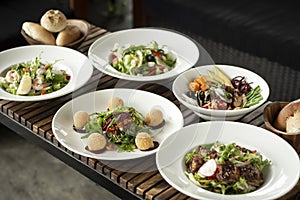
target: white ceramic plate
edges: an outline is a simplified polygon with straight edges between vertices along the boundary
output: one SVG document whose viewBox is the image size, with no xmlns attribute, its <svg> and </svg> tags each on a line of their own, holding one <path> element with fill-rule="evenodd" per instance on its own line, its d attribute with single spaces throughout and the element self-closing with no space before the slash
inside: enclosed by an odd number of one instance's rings
<svg viewBox="0 0 300 200">
<path fill-rule="evenodd" d="M 88 52 L 88 56 L 91 61 L 96 68 L 105 73 L 118 78 L 123 79 L 137 81 L 151 81 L 167 79 L 175 76 L 190 68 L 196 64 L 199 58 L 199 51 L 197 46 L 192 40 L 181 34 L 174 32 L 162 29 L 146 28 L 138 28 L 134 29 L 131 29 L 119 31 L 112 33 L 100 38 L 93 43 L 90 47 Z M 120 47 L 124 45 L 130 44 L 137 45 L 146 45 L 152 41 L 156 41 L 160 45 L 166 45 L 170 51 L 176 55 L 177 59 L 176 65 L 174 69 L 162 74 L 151 76 L 138 76 L 130 75 L 120 72 L 111 66 L 108 59 L 110 54 L 114 47 L 117 42 Z"/>
<path fill-rule="evenodd" d="M 299 158 L 295 150 L 284 140 L 278 136 L 264 129 L 251 125 L 237 122 L 223 121 L 210 121 L 191 125 L 183 128 L 166 138 L 161 144 L 156 155 L 156 160 L 159 171 L 165 180 L 171 185 L 183 193 L 194 198 L 199 199 L 243 200 L 272 199 L 276 199 L 282 196 L 292 189 L 297 183 L 299 179 L 299 175 L 300 165 Z M 186 153 L 191 151 L 197 146 L 201 144 L 208 144 L 217 141 L 227 144 L 233 142 L 250 149 L 256 150 L 264 156 L 262 157 L 269 159 L 272 163 L 270 167 L 264 171 L 264 175 L 265 181 L 261 187 L 255 191 L 242 195 L 222 195 L 208 191 L 197 186 L 188 179 L 184 173 L 185 168 L 184 163 L 184 157 Z"/>
<path fill-rule="evenodd" d="M 209 65 L 201 66 L 194 68 L 188 70 L 179 75 L 174 81 L 172 86 L 172 90 L 177 99 L 185 106 L 192 110 L 196 114 L 202 118 L 206 120 L 236 120 L 242 117 L 248 113 L 254 110 L 260 106 L 268 99 L 270 91 L 269 87 L 266 81 L 261 77 L 257 74 L 251 71 L 238 66 L 224 65 L 214 64 L 216 65 Z M 241 109 L 237 110 L 220 110 L 206 109 L 196 105 L 190 103 L 183 98 L 183 94 L 189 91 L 188 84 L 193 80 L 198 77 L 202 74 L 204 75 L 208 75 L 208 70 L 214 71 L 214 66 L 216 66 L 220 69 L 231 78 L 238 76 L 244 76 L 247 82 L 252 84 L 251 85 L 253 89 L 258 85 L 260 86 L 263 99 L 257 104 L 248 108 Z"/>
<path fill-rule="evenodd" d="M 66 47 L 62 47 L 49 45 L 31 45 L 11 49 L 0 52 L 0 73 L 6 70 L 12 65 L 20 63 L 29 61 L 41 54 L 41 60 L 46 63 L 52 63 L 55 61 L 60 60 L 54 65 L 58 68 L 65 69 L 67 73 L 71 75 L 70 82 L 66 86 L 59 90 L 45 95 L 33 96 L 24 96 L 14 95 L 7 92 L 0 88 L 0 99 L 10 100 L 15 101 L 37 101 L 49 99 L 54 98 L 65 95 L 74 91 L 82 86 L 88 81 L 91 76 L 93 71 L 93 67 L 91 63 L 87 57 L 83 54 L 75 50 Z"/>
<path fill-rule="evenodd" d="M 129 89 L 123 89 L 107 89 L 86 94 L 78 97 L 68 102 L 59 109 L 53 118 L 52 127 L 53 132 L 58 141 L 67 148 L 74 152 L 84 156 L 105 160 L 124 160 L 142 157 L 155 153 L 157 149 L 146 151 L 135 150 L 134 152 L 128 152 L 106 151 L 100 154 L 96 154 L 86 150 L 85 148 L 87 144 L 85 139 L 81 139 L 82 133 L 75 132 L 73 129 L 73 114 L 80 110 L 85 111 L 89 113 L 105 111 L 107 110 L 107 102 L 113 97 L 119 97 L 123 99 L 125 106 L 131 106 L 141 112 L 144 116 L 153 108 L 158 108 L 163 112 L 166 123 L 160 133 L 154 136 L 154 140 L 160 142 L 172 133 L 183 127 L 183 117 L 179 109 L 175 104 L 163 97 L 146 91 Z"/>
</svg>

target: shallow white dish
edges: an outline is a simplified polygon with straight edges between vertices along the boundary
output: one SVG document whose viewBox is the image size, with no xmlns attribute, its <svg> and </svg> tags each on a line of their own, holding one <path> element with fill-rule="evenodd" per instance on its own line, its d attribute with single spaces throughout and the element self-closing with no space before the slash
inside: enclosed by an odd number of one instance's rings
<svg viewBox="0 0 300 200">
<path fill-rule="evenodd" d="M 176 105 L 167 99 L 163 97 L 146 91 L 130 89 L 124 89 L 121 88 L 117 89 L 109 89 L 97 91 L 85 94 L 74 99 L 68 102 L 59 109 L 55 115 L 52 122 L 52 130 L 57 140 L 64 146 L 74 152 L 81 155 L 98 159 L 107 160 L 124 160 L 142 157 L 150 155 L 156 152 L 157 148 L 150 151 L 144 151 L 136 150 L 133 152 L 103 151 L 103 153 L 97 154 L 90 152 L 85 149 L 87 139 L 80 139 L 84 134 L 73 131 L 73 114 L 76 112 L 81 110 L 89 113 L 105 111 L 107 110 L 107 102 L 113 97 L 121 97 L 124 101 L 124 105 L 133 107 L 139 111 L 145 116 L 152 108 L 158 108 L 163 112 L 166 123 L 160 133 L 154 136 L 154 140 L 160 143 L 165 138 L 172 133 L 182 128 L 184 123 L 182 114 Z"/>
<path fill-rule="evenodd" d="M 262 128 L 247 124 L 237 122 L 225 121 L 209 121 L 190 125 L 185 127 L 166 138 L 159 147 L 156 156 L 156 161 L 159 172 L 168 183 L 181 192 L 196 199 L 210 199 L 239 200 L 276 199 L 282 196 L 291 190 L 298 183 L 300 172 L 300 163 L 299 158 L 295 150 L 284 140 L 278 136 Z M 211 192 L 197 186 L 188 179 L 184 173 L 185 168 L 184 163 L 184 157 L 186 153 L 191 151 L 197 146 L 201 144 L 208 144 L 216 141 L 227 144 L 233 142 L 249 149 L 257 150 L 265 158 L 271 160 L 272 163 L 270 167 L 264 171 L 264 182 L 262 186 L 255 191 L 246 194 L 236 195 L 224 195 Z"/>
<path fill-rule="evenodd" d="M 96 40 L 90 47 L 88 52 L 88 56 L 91 61 L 96 68 L 102 72 L 115 77 L 122 79 L 136 81 L 153 81 L 167 79 L 175 76 L 190 68 L 196 64 L 199 58 L 199 51 L 197 45 L 190 39 L 182 34 L 177 33 L 172 31 L 162 29 L 146 28 L 137 28 L 131 29 L 118 31 L 107 35 Z M 177 59 L 175 68 L 165 73 L 157 75 L 151 76 L 138 76 L 130 75 L 120 72 L 114 68 L 109 64 L 109 56 L 114 47 L 117 42 L 120 47 L 124 45 L 130 44 L 137 45 L 145 45 L 152 41 L 156 41 L 160 45 L 166 45 L 170 51 L 176 55 Z"/>
<path fill-rule="evenodd" d="M 71 77 L 70 82 L 66 86 L 59 90 L 48 94 L 36 96 L 24 96 L 14 95 L 7 92 L 0 88 L 0 99 L 15 101 L 37 101 L 50 99 L 65 95 L 72 92 L 77 89 L 81 87 L 89 80 L 91 76 L 93 71 L 93 67 L 91 63 L 85 55 L 75 50 L 65 47 L 56 46 L 50 45 L 30 45 L 28 46 L 24 46 L 11 49 L 0 52 L 0 73 L 6 70 L 12 65 L 20 63 L 29 61 L 40 55 L 41 55 L 41 60 L 45 63 L 52 63 L 55 61 L 59 61 L 54 65 L 58 67 L 57 68 L 66 70 L 66 71 Z"/>
<path fill-rule="evenodd" d="M 174 81 L 172 86 L 172 90 L 177 99 L 185 106 L 193 111 L 197 115 L 206 120 L 235 120 L 239 119 L 248 113 L 254 110 L 260 106 L 268 99 L 270 91 L 269 87 L 266 81 L 261 77 L 255 73 L 246 69 L 236 66 L 226 65 L 222 65 L 216 64 L 216 65 L 208 65 L 196 67 L 188 70 L 179 75 Z M 201 75 L 201 74 L 208 75 L 208 70 L 213 70 L 213 66 L 217 66 L 219 68 L 231 78 L 238 76 L 244 76 L 249 84 L 250 82 L 253 89 L 258 85 L 260 86 L 263 99 L 257 104 L 248 108 L 237 110 L 220 110 L 206 109 L 188 102 L 184 99 L 183 94 L 189 91 L 188 84 L 193 80 Z"/>
</svg>

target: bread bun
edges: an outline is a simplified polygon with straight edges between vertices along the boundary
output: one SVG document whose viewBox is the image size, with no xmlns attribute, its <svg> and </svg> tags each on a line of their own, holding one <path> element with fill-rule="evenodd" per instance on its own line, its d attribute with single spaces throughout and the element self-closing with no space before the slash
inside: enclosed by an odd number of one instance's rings
<svg viewBox="0 0 300 200">
<path fill-rule="evenodd" d="M 56 40 L 56 45 L 61 46 L 63 46 L 71 43 L 75 41 L 80 38 L 81 33 L 79 28 L 77 26 L 67 25 L 67 27 L 62 31 L 58 33 Z"/>
<path fill-rule="evenodd" d="M 51 9 L 52 10 L 49 10 L 42 16 L 40 20 L 41 26 L 42 26 L 47 30 L 54 33 L 59 32 L 66 28 L 67 24 L 67 19 L 65 15 L 60 11 L 59 10 L 55 10 Z"/>
<path fill-rule="evenodd" d="M 25 33 L 33 39 L 42 43 L 45 44 L 55 45 L 56 43 L 54 35 L 39 24 L 32 22 L 24 22 L 22 25 L 22 29 L 23 29 Z"/>
<path fill-rule="evenodd" d="M 300 131 L 300 110 L 296 110 L 298 111 L 295 111 L 294 115 L 289 117 L 288 118 L 286 122 L 286 131 L 288 134 L 292 134 L 299 133 Z"/>
<path fill-rule="evenodd" d="M 274 123 L 275 128 L 279 129 L 280 130 L 285 132 L 286 130 L 286 122 L 289 117 L 294 115 L 294 113 L 298 110 L 300 110 L 300 99 L 297 100 L 292 102 L 291 102 L 282 108 L 277 117 Z"/>
</svg>

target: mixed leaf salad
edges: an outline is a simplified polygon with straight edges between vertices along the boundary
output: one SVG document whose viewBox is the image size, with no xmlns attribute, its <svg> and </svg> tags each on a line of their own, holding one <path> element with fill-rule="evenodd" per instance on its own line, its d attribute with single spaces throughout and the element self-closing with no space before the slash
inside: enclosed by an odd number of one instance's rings
<svg viewBox="0 0 300 200">
<path fill-rule="evenodd" d="M 109 57 L 109 61 L 112 67 L 121 72 L 131 75 L 144 76 L 148 76 L 161 74 L 167 72 L 171 70 L 175 67 L 176 61 L 176 56 L 172 52 L 168 50 L 167 46 L 159 46 L 156 41 L 152 41 L 147 45 L 131 45 L 119 47 L 117 43 Z"/>
<path fill-rule="evenodd" d="M 223 71 L 216 66 L 214 66 L 214 70 L 208 70 L 208 75 L 201 75 L 189 83 L 189 91 L 185 94 L 182 95 L 187 101 L 203 108 L 219 110 L 234 110 L 238 109 L 247 108 L 257 104 L 263 99 L 260 86 L 258 85 L 252 89 L 251 83 L 248 82 L 245 76 L 237 76 L 233 78 L 229 78 Z"/>
<path fill-rule="evenodd" d="M 97 132 L 97 133 L 105 135 L 108 141 L 109 142 L 117 146 L 118 151 L 125 151 L 129 152 L 133 151 L 137 148 L 135 142 L 135 138 L 138 132 L 145 132 L 150 133 L 151 127 L 147 126 L 144 116 L 134 108 L 125 106 L 120 106 L 112 110 L 108 110 L 103 112 L 95 113 L 90 114 L 90 121 L 82 128 L 86 134 L 80 138 L 87 138 L 93 133 Z"/>
<path fill-rule="evenodd" d="M 214 144 L 200 145 L 195 149 L 193 151 L 186 154 L 184 159 L 186 167 L 185 173 L 192 182 L 200 187 L 213 192 L 224 194 L 241 194 L 248 193 L 255 190 L 262 185 L 264 181 L 263 170 L 271 164 L 271 161 L 267 159 L 263 159 L 262 155 L 255 150 L 250 150 L 235 144 L 236 143 L 224 144 L 217 142 Z"/>
<path fill-rule="evenodd" d="M 67 74 L 65 70 L 58 69 L 54 67 L 55 62 L 46 64 L 41 61 L 41 54 L 30 61 L 17 64 L 11 66 L 4 77 L 0 77 L 0 87 L 6 91 L 10 93 L 15 95 L 32 96 L 42 95 L 50 93 L 59 90 L 68 84 L 71 78 L 69 74 Z"/>
</svg>

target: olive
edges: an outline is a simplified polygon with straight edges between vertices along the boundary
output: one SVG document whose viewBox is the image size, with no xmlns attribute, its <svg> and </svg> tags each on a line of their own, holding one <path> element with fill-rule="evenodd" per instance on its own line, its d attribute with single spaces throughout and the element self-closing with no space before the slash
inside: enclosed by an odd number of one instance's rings
<svg viewBox="0 0 300 200">
<path fill-rule="evenodd" d="M 155 57 L 153 55 L 149 54 L 147 55 L 146 56 L 146 61 L 149 62 L 155 62 Z"/>
<path fill-rule="evenodd" d="M 205 102 L 209 102 L 211 100 L 211 96 L 210 92 L 206 92 L 205 95 L 206 98 L 204 100 Z"/>
<path fill-rule="evenodd" d="M 165 54 L 163 49 L 159 49 L 158 52 L 159 54 L 164 55 Z"/>
<path fill-rule="evenodd" d="M 203 91 L 199 91 L 198 96 L 199 94 L 199 97 L 203 102 L 205 98 L 205 93 Z"/>
</svg>

